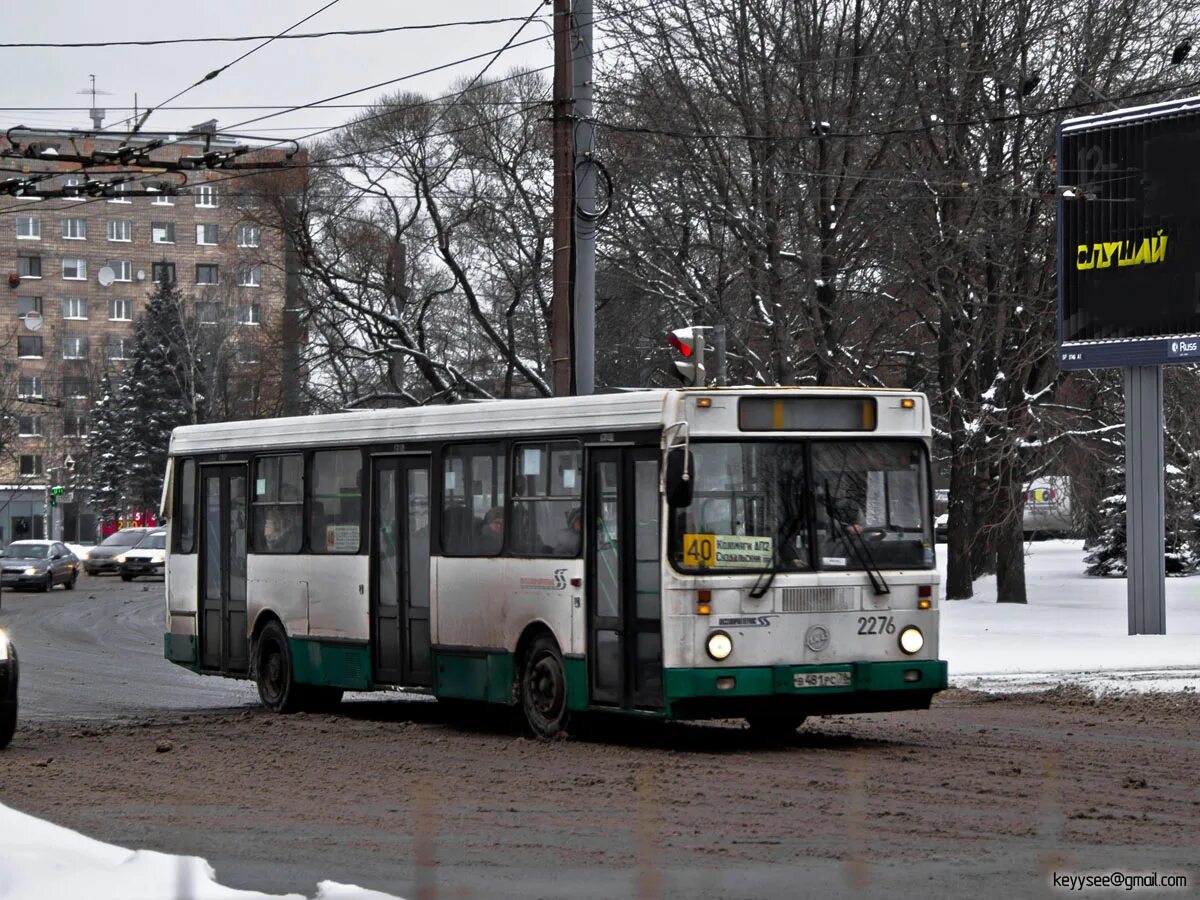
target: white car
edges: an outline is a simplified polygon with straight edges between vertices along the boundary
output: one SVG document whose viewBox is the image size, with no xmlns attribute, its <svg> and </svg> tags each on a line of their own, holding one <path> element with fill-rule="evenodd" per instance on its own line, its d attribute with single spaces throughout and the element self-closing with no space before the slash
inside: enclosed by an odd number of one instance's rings
<svg viewBox="0 0 1200 900">
<path fill-rule="evenodd" d="M 88 558 L 88 552 L 91 545 L 86 545 L 75 543 L 64 542 L 65 546 L 74 553 L 77 558 L 81 561 L 86 561 Z"/>
<path fill-rule="evenodd" d="M 123 581 L 130 581 L 134 578 L 143 575 L 164 575 L 165 569 L 166 542 L 167 534 L 165 530 L 151 531 L 137 546 L 115 557 L 114 561 L 118 563 L 120 576 Z"/>
</svg>

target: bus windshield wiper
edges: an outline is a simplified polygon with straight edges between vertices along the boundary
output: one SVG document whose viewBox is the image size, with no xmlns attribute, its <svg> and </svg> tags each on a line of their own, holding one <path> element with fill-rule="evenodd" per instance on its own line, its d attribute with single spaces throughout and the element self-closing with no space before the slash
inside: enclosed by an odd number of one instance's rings
<svg viewBox="0 0 1200 900">
<path fill-rule="evenodd" d="M 861 532 L 853 530 L 842 518 L 834 514 L 833 505 L 827 480 L 825 502 L 827 514 L 831 522 L 836 522 L 841 530 L 845 541 L 868 576 L 876 595 L 890 594 L 890 588 L 886 582 L 881 570 L 875 563 Z"/>
<path fill-rule="evenodd" d="M 761 599 L 769 589 L 781 565 L 781 559 L 780 548 L 794 537 L 805 518 L 803 507 L 784 521 L 777 532 L 772 551 L 772 559 L 770 568 L 762 570 L 748 595 L 753 599 Z"/>
</svg>

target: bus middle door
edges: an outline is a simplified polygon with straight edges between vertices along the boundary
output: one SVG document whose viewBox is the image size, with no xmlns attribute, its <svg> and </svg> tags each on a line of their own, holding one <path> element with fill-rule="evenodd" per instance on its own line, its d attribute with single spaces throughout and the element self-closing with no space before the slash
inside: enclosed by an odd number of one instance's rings
<svg viewBox="0 0 1200 900">
<path fill-rule="evenodd" d="M 373 680 L 379 683 L 412 686 L 432 686 L 430 611 L 430 465 L 428 456 L 382 456 L 373 458 L 372 490 L 371 617 Z"/>
</svg>

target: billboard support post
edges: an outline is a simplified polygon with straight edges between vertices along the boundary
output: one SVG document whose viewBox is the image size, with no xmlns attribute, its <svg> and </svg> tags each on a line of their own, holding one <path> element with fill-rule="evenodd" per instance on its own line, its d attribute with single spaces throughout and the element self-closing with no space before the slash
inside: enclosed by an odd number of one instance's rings
<svg viewBox="0 0 1200 900">
<path fill-rule="evenodd" d="M 1126 502 L 1128 625 L 1128 634 L 1165 634 L 1165 526 L 1163 377 L 1162 366 L 1134 366 L 1124 368 L 1126 452 Z"/>
</svg>

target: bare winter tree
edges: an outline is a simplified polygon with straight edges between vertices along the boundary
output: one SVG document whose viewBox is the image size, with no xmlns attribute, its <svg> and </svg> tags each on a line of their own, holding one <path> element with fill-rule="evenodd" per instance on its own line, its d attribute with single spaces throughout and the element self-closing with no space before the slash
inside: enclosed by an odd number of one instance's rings
<svg viewBox="0 0 1200 900">
<path fill-rule="evenodd" d="M 1163 96 L 1181 77 L 1170 65 L 1170 53 L 1190 8 L 1173 0 L 1128 4 L 1116 13 L 1107 5 L 1083 0 L 1065 5 L 1037 0 L 972 0 L 966 3 L 922 2 L 909 8 L 898 34 L 904 76 L 920 86 L 915 109 L 896 111 L 895 177 L 910 186 L 897 209 L 896 243 L 889 267 L 915 298 L 930 343 L 935 344 L 940 420 L 949 461 L 951 498 L 948 596 L 970 597 L 972 578 L 995 566 L 1000 601 L 1025 602 L 1021 521 L 1029 473 L 1044 463 L 1046 446 L 1065 433 L 1106 434 L 1113 425 L 1058 402 L 1062 378 L 1055 361 L 1055 132 L 1064 115 L 1108 109 L 1122 98 Z"/>
<path fill-rule="evenodd" d="M 311 173 L 299 191 L 275 192 L 279 204 L 290 193 L 296 202 L 280 212 L 297 247 L 307 300 L 311 383 L 321 407 L 448 402 L 471 397 L 549 395 L 545 331 L 549 312 L 549 129 L 544 120 L 546 85 L 537 75 L 516 73 L 495 83 L 474 85 L 439 100 L 406 93 L 390 98 L 352 122 L 335 140 L 311 150 Z"/>
</svg>

